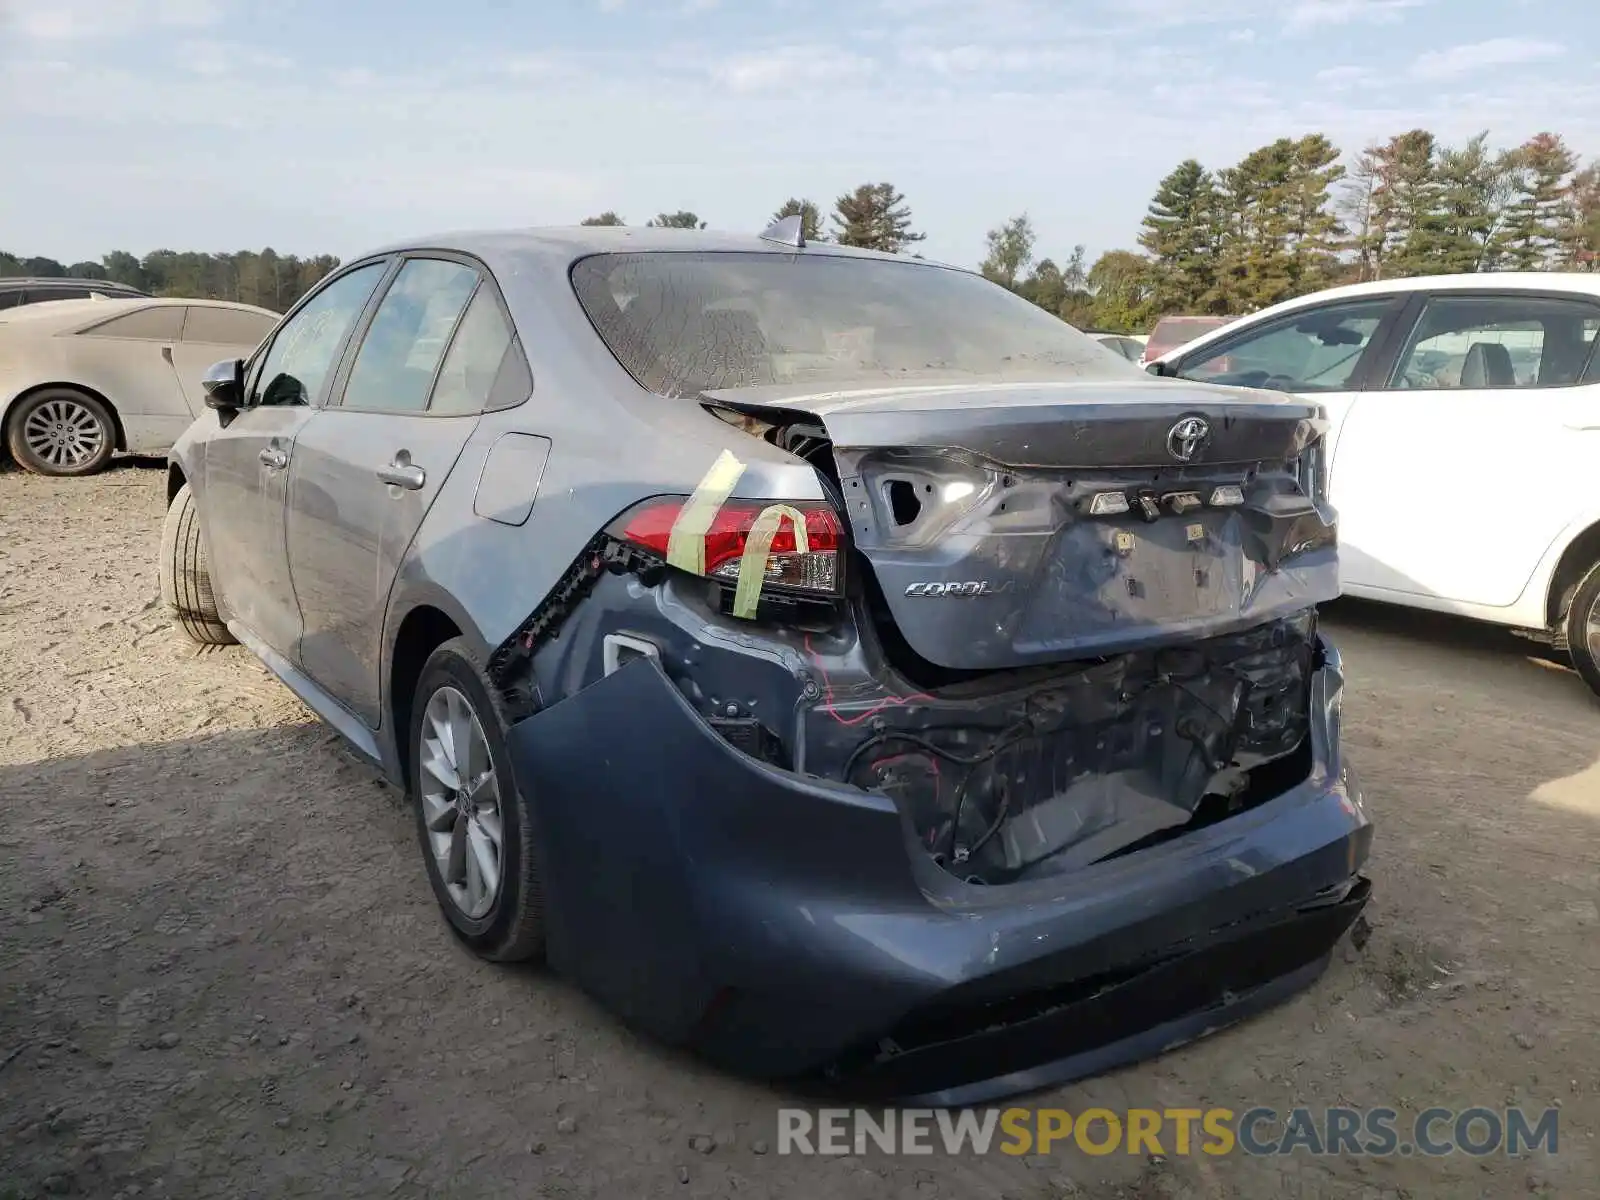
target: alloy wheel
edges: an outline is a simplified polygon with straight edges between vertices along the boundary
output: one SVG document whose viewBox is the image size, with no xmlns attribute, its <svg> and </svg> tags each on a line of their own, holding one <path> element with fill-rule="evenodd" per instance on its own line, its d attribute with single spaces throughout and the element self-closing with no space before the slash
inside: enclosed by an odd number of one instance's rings
<svg viewBox="0 0 1600 1200">
<path fill-rule="evenodd" d="M 490 911 L 501 888 L 504 838 L 500 789 L 482 724 L 469 699 L 455 687 L 442 686 L 427 701 L 422 725 L 419 788 L 428 842 L 442 881 L 454 904 L 467 918 L 480 919 Z"/>
<path fill-rule="evenodd" d="M 24 420 L 22 432 L 24 444 L 41 462 L 58 469 L 69 469 L 82 466 L 95 458 L 104 449 L 106 434 L 98 416 L 87 406 L 75 400 L 59 398 L 47 400 L 29 412 Z"/>
</svg>

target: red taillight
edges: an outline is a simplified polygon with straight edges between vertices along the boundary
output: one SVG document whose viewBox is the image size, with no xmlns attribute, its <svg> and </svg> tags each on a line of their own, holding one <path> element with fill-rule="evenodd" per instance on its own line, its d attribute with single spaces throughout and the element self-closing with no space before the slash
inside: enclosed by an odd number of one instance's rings
<svg viewBox="0 0 1600 1200">
<path fill-rule="evenodd" d="M 835 510 L 826 502 L 782 502 L 782 508 L 798 511 L 805 521 L 806 552 L 798 550 L 792 518 L 784 517 L 772 537 L 764 569 L 763 586 L 830 595 L 840 590 L 839 552 L 843 532 Z M 736 583 L 753 525 L 772 502 L 729 500 L 720 507 L 704 537 L 704 574 L 710 577 Z M 673 526 L 687 501 L 686 496 L 647 500 L 628 512 L 612 528 L 616 537 L 666 558 Z"/>
</svg>

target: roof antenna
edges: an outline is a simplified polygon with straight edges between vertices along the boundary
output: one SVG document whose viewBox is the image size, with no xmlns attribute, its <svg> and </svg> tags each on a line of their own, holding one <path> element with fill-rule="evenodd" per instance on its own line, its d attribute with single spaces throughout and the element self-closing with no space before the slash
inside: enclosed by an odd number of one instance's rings
<svg viewBox="0 0 1600 1200">
<path fill-rule="evenodd" d="M 801 214 L 794 214 L 783 218 L 769 226 L 760 236 L 762 240 L 803 249 L 806 245 L 803 229 L 803 218 Z"/>
</svg>

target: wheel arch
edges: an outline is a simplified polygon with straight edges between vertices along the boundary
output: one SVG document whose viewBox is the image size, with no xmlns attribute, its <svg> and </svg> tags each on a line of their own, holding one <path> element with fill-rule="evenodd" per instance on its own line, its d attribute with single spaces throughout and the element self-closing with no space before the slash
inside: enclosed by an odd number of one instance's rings
<svg viewBox="0 0 1600 1200">
<path fill-rule="evenodd" d="M 389 734 L 381 743 L 389 758 L 388 769 L 392 777 L 408 790 L 411 785 L 409 756 L 406 745 L 416 687 L 427 659 L 441 644 L 461 636 L 482 651 L 482 639 L 475 627 L 453 603 L 443 596 L 427 596 L 413 603 L 395 625 L 393 635 L 385 659 L 385 713 Z"/>
<path fill-rule="evenodd" d="M 1573 593 L 1588 569 L 1600 560 L 1600 519 L 1596 519 L 1565 544 L 1551 576 L 1545 599 L 1545 612 L 1547 628 L 1555 629 L 1564 616 Z"/>
<path fill-rule="evenodd" d="M 99 389 L 75 381 L 51 381 L 31 385 L 15 394 L 4 410 L 3 420 L 0 420 L 0 443 L 4 442 L 11 422 L 19 408 L 28 398 L 42 391 L 53 389 L 62 389 L 75 391 L 92 398 L 104 406 L 110 415 L 114 430 L 114 448 L 119 451 L 126 451 L 127 439 L 121 416 L 115 404 Z"/>
</svg>

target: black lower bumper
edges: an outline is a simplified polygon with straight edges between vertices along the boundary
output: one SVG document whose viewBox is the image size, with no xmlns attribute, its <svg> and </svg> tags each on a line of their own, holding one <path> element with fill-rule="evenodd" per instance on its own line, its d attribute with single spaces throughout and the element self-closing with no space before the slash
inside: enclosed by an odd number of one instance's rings
<svg viewBox="0 0 1600 1200">
<path fill-rule="evenodd" d="M 967 887 L 920 861 L 889 798 L 776 770 L 736 751 L 715 735 L 653 662 L 639 660 L 512 728 L 508 739 L 519 785 L 532 806 L 544 877 L 549 950 L 553 965 L 637 1027 L 740 1072 L 767 1077 L 828 1077 L 854 1091 L 962 1104 L 1097 1073 L 1231 1024 L 1309 984 L 1368 896 L 1361 873 L 1372 835 L 1360 792 L 1339 754 L 1340 666 L 1327 646 L 1312 687 L 1311 771 L 1303 783 L 1243 814 L 1173 840 L 1048 880 L 985 889 Z"/>
</svg>

